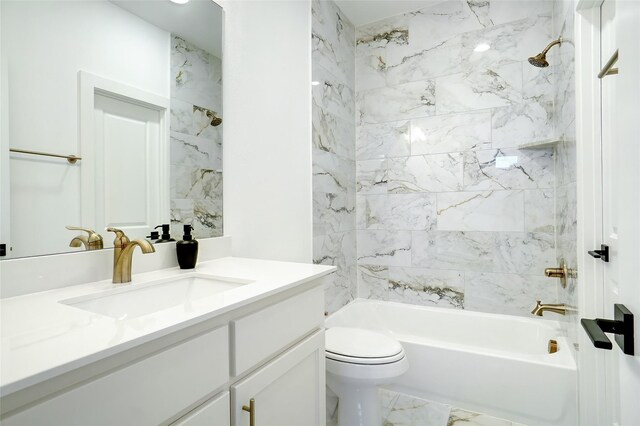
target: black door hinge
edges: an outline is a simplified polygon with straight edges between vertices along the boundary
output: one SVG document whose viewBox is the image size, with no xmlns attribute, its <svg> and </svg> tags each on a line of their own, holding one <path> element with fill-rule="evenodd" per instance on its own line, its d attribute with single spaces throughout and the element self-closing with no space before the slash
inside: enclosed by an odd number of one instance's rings
<svg viewBox="0 0 640 426">
<path fill-rule="evenodd" d="M 7 255 L 6 250 L 6 244 L 0 244 L 0 257 L 6 256 Z"/>
</svg>

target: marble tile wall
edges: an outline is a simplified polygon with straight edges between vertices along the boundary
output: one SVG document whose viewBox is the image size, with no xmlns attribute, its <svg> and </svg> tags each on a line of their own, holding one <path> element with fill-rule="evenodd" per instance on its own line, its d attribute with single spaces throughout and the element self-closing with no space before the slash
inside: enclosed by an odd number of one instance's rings
<svg viewBox="0 0 640 426">
<path fill-rule="evenodd" d="M 553 54 L 551 58 L 554 64 L 555 106 L 554 125 L 561 141 L 556 149 L 556 211 L 555 224 L 557 231 L 556 239 L 558 263 L 562 258 L 574 269 L 577 265 L 577 186 L 576 171 L 577 163 L 575 119 L 575 76 L 574 72 L 575 48 L 572 43 L 563 43 Z M 555 35 L 560 35 L 566 40 L 572 40 L 574 35 L 575 0 L 557 0 L 554 4 L 553 22 Z M 560 289 L 560 302 L 574 306 L 578 305 L 575 279 L 569 279 L 566 289 Z M 570 340 L 576 344 L 578 326 L 576 317 L 566 317 L 566 330 Z"/>
<path fill-rule="evenodd" d="M 553 2 L 541 0 L 512 2 L 494 1 L 447 0 L 423 9 L 357 28 L 355 55 L 356 139 L 355 150 L 357 266 L 358 296 L 413 303 L 517 315 L 529 315 L 536 299 L 553 302 L 558 298 L 558 283 L 543 277 L 544 268 L 556 264 L 556 228 L 566 234 L 568 225 L 555 217 L 556 168 L 563 159 L 557 158 L 554 149 L 521 149 L 517 146 L 554 137 L 554 102 L 558 102 L 554 85 L 554 66 L 547 69 L 533 68 L 526 59 L 541 50 L 553 37 Z M 338 84 L 331 86 L 331 91 L 349 97 L 353 95 Z M 340 177 L 326 180 L 334 185 L 350 176 L 346 169 Z M 482 44 L 490 48 L 479 52 Z"/>
<path fill-rule="evenodd" d="M 313 169 L 313 220 L 314 243 L 313 254 L 315 263 L 337 266 L 337 271 L 328 282 L 325 292 L 326 312 L 334 312 L 356 297 L 356 236 L 355 213 L 356 206 L 355 153 L 355 28 L 332 1 L 314 0 L 312 4 L 312 34 L 313 56 L 312 85 Z"/>
<path fill-rule="evenodd" d="M 194 235 L 201 238 L 222 236 L 222 125 L 213 127 L 207 113 L 212 113 L 217 117 L 222 117 L 222 72 L 220 59 L 177 36 L 171 36 L 171 109 L 170 136 L 171 222 L 173 236 L 182 235 L 182 224 L 191 224 L 194 228 Z"/>
</svg>

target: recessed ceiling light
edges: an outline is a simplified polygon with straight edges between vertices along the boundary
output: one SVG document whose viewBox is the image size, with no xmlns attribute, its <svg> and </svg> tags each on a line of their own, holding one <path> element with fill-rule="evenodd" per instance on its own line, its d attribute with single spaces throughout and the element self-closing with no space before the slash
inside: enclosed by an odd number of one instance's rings
<svg viewBox="0 0 640 426">
<path fill-rule="evenodd" d="M 475 52 L 482 52 L 486 51 L 490 49 L 490 45 L 486 43 L 479 43 L 474 49 Z"/>
<path fill-rule="evenodd" d="M 189 0 L 169 0 L 173 3 L 178 4 L 184 4 L 188 3 Z"/>
<path fill-rule="evenodd" d="M 315 86 L 320 85 L 320 82 L 318 81 L 313 81 L 311 82 L 312 86 Z"/>
</svg>

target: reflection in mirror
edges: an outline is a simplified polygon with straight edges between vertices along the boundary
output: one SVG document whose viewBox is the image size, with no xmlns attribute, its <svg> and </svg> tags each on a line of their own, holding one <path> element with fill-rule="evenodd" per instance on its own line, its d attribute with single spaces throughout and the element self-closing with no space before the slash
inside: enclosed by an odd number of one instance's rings
<svg viewBox="0 0 640 426">
<path fill-rule="evenodd" d="M 104 237 L 104 247 L 112 247 L 112 237 L 103 230 L 107 227 L 121 228 L 132 238 L 144 238 L 159 224 L 171 222 L 173 237 L 179 239 L 183 224 L 192 224 L 196 238 L 222 236 L 222 80 L 221 71 L 222 9 L 211 0 L 194 0 L 182 5 L 165 0 L 16 1 L 0 1 L 1 54 L 0 197 L 0 244 L 6 244 L 8 258 L 93 249 L 99 249 L 98 243 L 88 244 L 91 232 L 66 227 L 91 229 Z M 17 151 L 28 151 L 65 156 L 72 155 L 81 158 L 72 163 L 63 158 Z"/>
</svg>

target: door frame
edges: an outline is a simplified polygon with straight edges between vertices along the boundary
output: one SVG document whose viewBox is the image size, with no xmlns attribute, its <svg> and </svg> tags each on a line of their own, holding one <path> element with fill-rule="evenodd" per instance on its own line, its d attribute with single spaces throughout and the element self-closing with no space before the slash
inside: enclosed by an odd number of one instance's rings
<svg viewBox="0 0 640 426">
<path fill-rule="evenodd" d="M 602 231 L 603 215 L 602 211 L 601 126 L 601 86 L 597 75 L 600 70 L 600 10 L 603 0 L 578 0 L 575 17 L 576 79 L 576 125 L 577 155 L 577 212 L 578 288 L 579 312 L 581 317 L 591 318 L 604 317 L 604 262 L 594 262 L 587 252 L 602 244 Z M 589 419 L 595 424 L 608 424 L 608 415 L 605 405 L 606 373 L 605 352 L 593 349 L 592 344 L 585 332 L 578 325 L 578 342 L 581 350 L 578 351 L 578 381 L 579 419 Z"/>
<path fill-rule="evenodd" d="M 170 186 L 169 161 L 170 150 L 169 145 L 169 123 L 170 99 L 144 90 L 92 74 L 81 69 L 78 73 L 79 119 L 79 130 L 80 154 L 83 158 L 81 173 L 80 197 L 81 201 L 81 220 L 83 226 L 91 226 L 95 220 L 95 187 L 96 181 L 93 168 L 88 160 L 95 157 L 94 99 L 96 94 L 107 96 L 130 103 L 140 105 L 158 111 L 160 115 L 160 144 L 158 164 L 166 164 L 168 167 L 160 167 L 158 171 L 159 188 L 166 188 L 166 191 L 160 191 L 159 195 L 158 210 L 162 216 L 158 223 L 168 223 L 170 208 L 170 197 L 169 190 Z"/>
<path fill-rule="evenodd" d="M 8 65 L 5 60 L 0 65 L 0 243 L 6 244 L 6 259 L 11 258 L 11 230 L 10 226 L 11 218 L 11 206 L 10 202 L 11 198 L 10 171 L 10 147 L 9 116 L 9 86 Z"/>
</svg>

